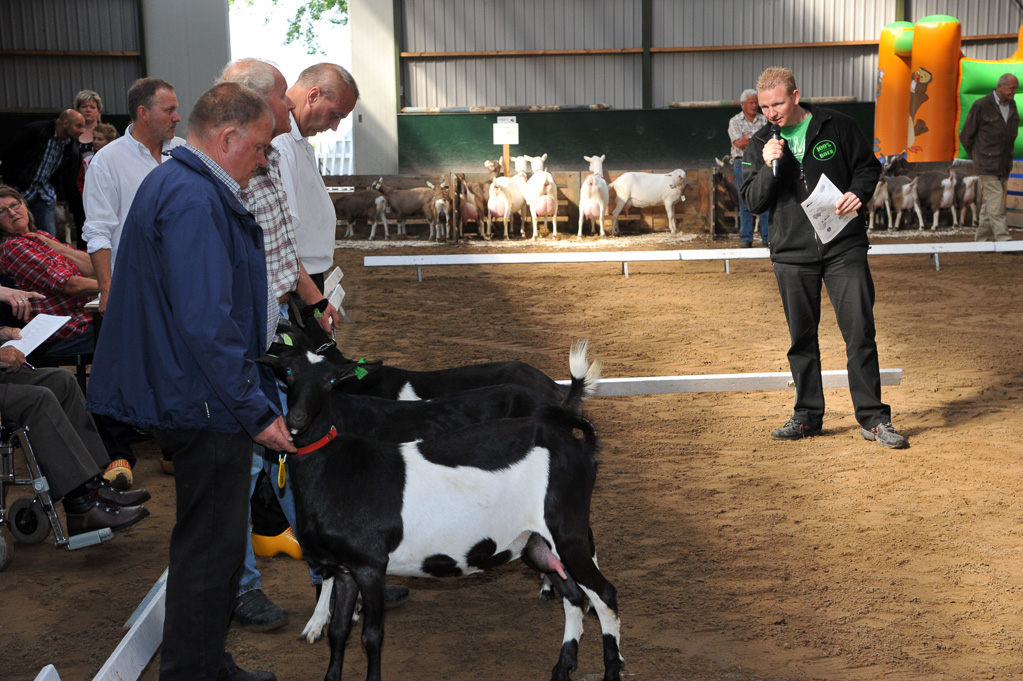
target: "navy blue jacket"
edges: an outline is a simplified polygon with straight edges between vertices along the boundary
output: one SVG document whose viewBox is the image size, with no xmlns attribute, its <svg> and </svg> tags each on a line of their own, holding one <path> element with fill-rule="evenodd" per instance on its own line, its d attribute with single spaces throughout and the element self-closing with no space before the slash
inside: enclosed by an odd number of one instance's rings
<svg viewBox="0 0 1023 681">
<path fill-rule="evenodd" d="M 142 427 L 248 433 L 256 437 L 279 415 L 273 378 L 268 369 L 252 362 L 265 350 L 267 315 L 267 280 L 262 232 L 258 224 L 227 188 L 187 147 L 173 149 L 171 158 L 152 171 L 141 184 L 125 222 L 112 281 L 111 292 L 93 362 L 87 409 Z"/>
<path fill-rule="evenodd" d="M 806 133 L 804 158 L 800 163 L 785 144 L 777 178 L 763 160 L 763 149 L 771 134 L 771 125 L 766 125 L 751 137 L 742 161 L 743 182 L 739 192 L 743 202 L 754 215 L 770 210 L 770 251 L 772 261 L 791 264 L 816 262 L 850 249 L 869 246 L 866 222 L 861 211 L 828 245 L 820 241 L 801 205 L 817 185 L 821 175 L 826 174 L 842 193 L 852 191 L 865 206 L 873 195 L 882 167 L 873 154 L 871 145 L 851 118 L 832 110 L 800 103 L 814 114 Z"/>
</svg>

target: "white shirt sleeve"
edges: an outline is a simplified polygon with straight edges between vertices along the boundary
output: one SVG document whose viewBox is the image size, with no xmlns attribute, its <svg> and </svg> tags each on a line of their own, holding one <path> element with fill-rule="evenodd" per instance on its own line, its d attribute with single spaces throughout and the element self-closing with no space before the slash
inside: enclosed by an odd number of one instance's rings
<svg viewBox="0 0 1023 681">
<path fill-rule="evenodd" d="M 111 176 L 107 167 L 98 157 L 94 157 L 94 161 L 86 173 L 83 196 L 86 219 L 82 231 L 82 236 L 88 242 L 87 250 L 90 254 L 102 249 L 112 249 L 116 231 L 120 225 L 117 210 L 120 188 Z"/>
</svg>

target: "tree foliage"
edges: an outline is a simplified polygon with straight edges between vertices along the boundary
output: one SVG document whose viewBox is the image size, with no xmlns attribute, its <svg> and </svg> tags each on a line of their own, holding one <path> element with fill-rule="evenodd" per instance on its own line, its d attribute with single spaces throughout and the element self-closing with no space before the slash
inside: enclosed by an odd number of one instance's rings
<svg viewBox="0 0 1023 681">
<path fill-rule="evenodd" d="M 315 54 L 320 53 L 316 23 L 326 21 L 335 26 L 346 25 L 348 21 L 348 0 L 305 0 L 296 10 L 294 15 L 288 19 L 288 25 L 283 44 L 287 45 L 297 42 L 305 46 L 308 54 Z M 239 0 L 249 7 L 266 0 Z M 271 5 L 275 7 L 280 5 L 282 0 L 270 0 Z M 266 24 L 270 25 L 271 19 L 268 15 L 265 20 Z M 229 0 L 229 5 L 233 5 L 237 0 Z"/>
</svg>

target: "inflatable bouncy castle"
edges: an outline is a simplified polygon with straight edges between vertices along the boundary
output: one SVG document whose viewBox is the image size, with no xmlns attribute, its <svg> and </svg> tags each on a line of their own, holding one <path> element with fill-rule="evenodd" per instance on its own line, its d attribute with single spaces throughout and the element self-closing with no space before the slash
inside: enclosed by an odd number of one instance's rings
<svg viewBox="0 0 1023 681">
<path fill-rule="evenodd" d="M 964 58 L 961 52 L 961 25 L 956 18 L 945 15 L 927 16 L 916 23 L 896 22 L 885 26 L 880 37 L 876 89 L 874 153 L 880 158 L 906 152 L 907 159 L 914 162 L 931 161 L 950 161 L 957 156 L 967 158 L 958 141 L 958 134 L 973 102 L 991 92 L 1002 73 L 1014 73 L 1023 82 L 1023 27 L 1020 32 L 1020 42 L 1016 53 L 1004 60 L 987 61 Z M 1019 135 L 1014 157 L 1023 158 L 1023 135 Z"/>
</svg>

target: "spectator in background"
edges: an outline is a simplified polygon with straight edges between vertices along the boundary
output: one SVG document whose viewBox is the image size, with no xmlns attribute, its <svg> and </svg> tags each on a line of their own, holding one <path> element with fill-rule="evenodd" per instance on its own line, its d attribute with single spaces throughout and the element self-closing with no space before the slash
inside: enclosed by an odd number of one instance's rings
<svg viewBox="0 0 1023 681">
<path fill-rule="evenodd" d="M 56 201 L 60 199 L 67 201 L 77 225 L 81 225 L 84 219 L 81 197 L 77 189 L 76 180 L 81 164 L 77 143 L 85 124 L 84 117 L 75 109 L 64 110 L 55 120 L 33 122 L 22 127 L 4 151 L 0 168 L 5 183 L 21 192 L 39 228 L 52 236 L 56 236 L 54 213 Z"/>
<path fill-rule="evenodd" d="M 99 151 L 109 143 L 117 139 L 118 135 L 116 128 L 110 124 L 100 123 L 95 128 L 93 134 L 94 135 L 93 142 L 95 152 Z"/>
<path fill-rule="evenodd" d="M 110 292 L 110 283 L 122 227 L 139 185 L 152 169 L 157 168 L 170 150 L 185 143 L 183 139 L 174 136 L 176 125 L 181 119 L 177 112 L 178 102 L 172 85 L 160 79 L 143 78 L 136 81 L 127 92 L 131 122 L 123 137 L 114 140 L 91 162 L 85 180 L 84 199 L 85 221 L 82 231 L 98 282 L 100 294 L 99 313 L 105 312 Z"/>
<path fill-rule="evenodd" d="M 25 356 L 15 347 L 0 347 L 0 411 L 5 417 L 29 428 L 36 457 L 50 487 L 50 494 L 53 501 L 62 500 L 66 515 L 67 531 L 70 536 L 105 528 L 118 532 L 147 517 L 150 512 L 142 505 L 151 495 L 144 489 L 126 493 L 114 489 L 100 474 L 110 459 L 99 436 L 93 419 L 85 409 L 85 399 L 72 373 L 64 369 L 24 369 Z M 17 329 L 0 326 L 0 342 L 21 337 Z"/>
<path fill-rule="evenodd" d="M 85 124 L 82 132 L 77 141 L 78 148 L 82 159 L 84 160 L 92 156 L 96 150 L 94 146 L 94 132 L 97 125 L 101 123 L 102 101 L 98 93 L 86 89 L 77 93 L 74 103 L 74 109 L 82 114 Z"/>
<path fill-rule="evenodd" d="M 969 111 L 959 137 L 964 148 L 974 162 L 976 171 L 979 176 L 984 199 L 981 207 L 978 226 L 975 235 L 975 241 L 1010 241 L 1005 210 L 1005 200 L 1007 181 L 1012 169 L 1014 145 L 1020 122 L 1017 106 L 1014 98 L 1018 88 L 1018 79 L 1012 73 L 1005 73 L 1000 77 L 994 90 L 989 94 L 975 101 Z"/>
<path fill-rule="evenodd" d="M 199 97 L 190 113 L 187 145 L 171 151 L 172 159 L 144 178 L 125 221 L 121 250 L 130 266 L 118 267 L 114 274 L 114 295 L 108 307 L 95 356 L 88 403 L 93 412 L 111 415 L 152 431 L 156 443 L 174 455 L 176 483 L 176 524 L 172 530 L 160 669 L 160 681 L 275 681 L 273 673 L 241 671 L 224 648 L 245 551 L 251 454 L 254 441 L 274 451 L 296 452 L 276 403 L 276 385 L 271 374 L 253 361 L 264 353 L 267 329 L 267 282 L 262 230 L 241 202 L 241 194 L 257 167 L 265 165 L 264 151 L 272 139 L 273 116 L 267 104 L 249 89 L 234 83 L 220 83 Z"/>
<path fill-rule="evenodd" d="M 329 63 L 321 63 L 305 68 L 287 94 L 296 106 L 291 116 L 291 130 L 277 136 L 273 142 L 281 154 L 281 175 L 292 219 L 299 259 L 318 289 L 322 289 L 324 273 L 333 266 L 336 216 L 317 164 L 313 148 L 307 138 L 329 129 L 336 130 L 341 120 L 350 114 L 359 96 L 358 88 L 351 74 L 341 66 Z M 329 305 L 320 323 L 328 332 L 338 321 L 337 309 Z"/>
<path fill-rule="evenodd" d="M 117 139 L 117 133 L 116 128 L 110 124 L 99 123 L 93 132 L 93 143 L 94 151 L 97 152 L 109 143 Z M 79 190 L 84 194 L 84 182 L 85 174 L 91 163 L 93 156 L 92 154 L 87 158 L 83 158 L 82 165 L 77 182 Z"/>
<path fill-rule="evenodd" d="M 734 182 L 737 190 L 743 183 L 742 158 L 751 136 L 768 122 L 759 111 L 756 89 L 746 89 L 741 94 L 739 100 L 742 111 L 729 120 L 728 133 L 731 140 L 731 156 L 733 164 Z M 754 218 L 741 197 L 739 198 L 741 247 L 745 248 L 752 247 Z M 760 215 L 760 229 L 762 244 L 768 246 L 768 225 L 771 211 L 767 211 Z"/>
</svg>

